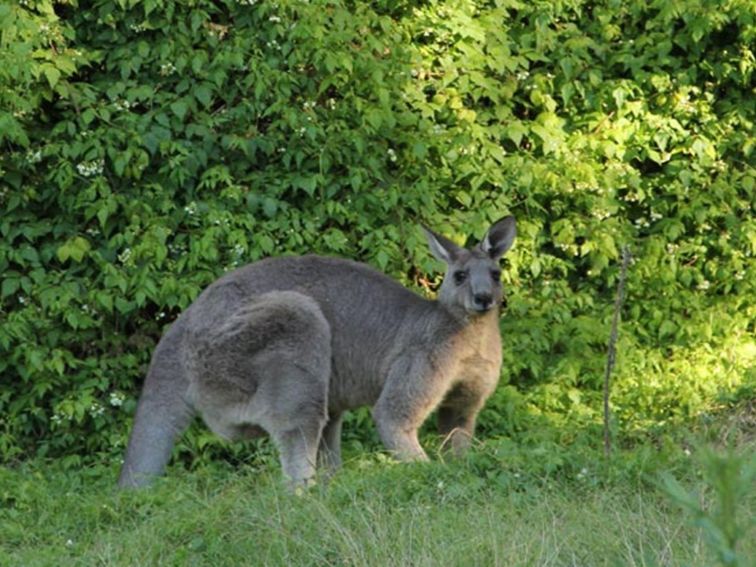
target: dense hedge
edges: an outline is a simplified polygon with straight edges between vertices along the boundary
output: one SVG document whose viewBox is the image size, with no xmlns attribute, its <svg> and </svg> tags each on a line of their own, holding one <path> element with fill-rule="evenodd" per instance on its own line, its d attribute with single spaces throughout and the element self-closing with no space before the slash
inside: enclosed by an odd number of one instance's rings
<svg viewBox="0 0 756 567">
<path fill-rule="evenodd" d="M 519 237 L 505 273 L 509 307 L 502 322 L 506 351 L 503 382 L 480 420 L 486 435 L 516 434 L 542 419 L 574 426 L 596 422 L 619 250 L 626 243 L 636 257 L 630 271 L 613 401 L 620 428 L 629 431 L 707 411 L 719 394 L 754 381 L 754 255 L 756 251 L 754 146 L 756 11 L 751 0 L 405 2 L 205 0 L 28 0 L 0 6 L 0 208 L 0 296 L 0 456 L 120 454 L 148 357 L 163 329 L 214 277 L 236 266 L 269 255 L 315 251 L 368 261 L 411 286 L 431 288 L 437 273 L 417 226 L 421 221 L 457 238 L 482 235 L 489 221 L 509 212 L 519 217 Z M 364 431 L 359 415 L 351 426 Z"/>
</svg>

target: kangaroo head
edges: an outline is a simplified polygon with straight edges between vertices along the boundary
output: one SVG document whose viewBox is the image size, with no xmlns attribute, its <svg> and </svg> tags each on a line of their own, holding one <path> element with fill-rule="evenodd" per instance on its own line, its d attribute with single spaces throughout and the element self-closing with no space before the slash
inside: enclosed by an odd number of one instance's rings
<svg viewBox="0 0 756 567">
<path fill-rule="evenodd" d="M 425 228 L 431 251 L 435 257 L 447 264 L 446 275 L 439 291 L 438 300 L 451 311 L 471 315 L 478 315 L 486 313 L 498 307 L 502 299 L 501 272 L 498 261 L 511 246 L 516 235 L 516 224 L 514 216 L 506 216 L 492 225 L 481 242 L 469 250 L 458 246 L 448 239 Z"/>
</svg>

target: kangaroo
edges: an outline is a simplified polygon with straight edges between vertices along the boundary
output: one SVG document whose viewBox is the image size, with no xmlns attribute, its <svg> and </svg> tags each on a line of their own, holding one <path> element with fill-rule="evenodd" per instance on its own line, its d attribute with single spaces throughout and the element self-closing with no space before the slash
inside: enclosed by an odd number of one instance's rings
<svg viewBox="0 0 756 567">
<path fill-rule="evenodd" d="M 480 243 L 468 250 L 424 227 L 432 254 L 448 266 L 437 300 L 424 299 L 369 266 L 349 260 L 313 255 L 264 259 L 228 273 L 206 288 L 169 328 L 156 347 L 143 388 L 119 480 L 120 487 L 142 487 L 164 471 L 176 439 L 198 413 L 213 432 L 231 441 L 268 433 L 278 446 L 283 473 L 294 487 L 313 482 L 317 464 L 333 472 L 341 463 L 340 439 L 343 412 L 362 406 L 370 406 L 383 445 L 400 461 L 427 460 L 416 431 L 433 410 L 438 408 L 438 427 L 454 454 L 462 454 L 470 445 L 478 412 L 498 384 L 501 362 L 501 341 L 498 323 L 502 291 L 498 261 L 511 246 L 516 234 L 515 217 L 508 216 L 494 223 Z"/>
</svg>

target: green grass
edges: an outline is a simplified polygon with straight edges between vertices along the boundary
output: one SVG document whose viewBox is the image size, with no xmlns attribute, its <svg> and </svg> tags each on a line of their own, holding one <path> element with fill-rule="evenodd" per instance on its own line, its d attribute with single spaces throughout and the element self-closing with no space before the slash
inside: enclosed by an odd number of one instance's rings
<svg viewBox="0 0 756 567">
<path fill-rule="evenodd" d="M 604 566 L 711 566 L 722 560 L 715 547 L 718 502 L 738 488 L 737 515 L 727 520 L 737 528 L 736 565 L 750 567 L 756 557 L 756 498 L 750 478 L 735 476 L 723 488 L 705 477 L 706 464 L 675 443 L 639 446 L 618 454 L 607 464 L 599 452 L 586 446 L 490 440 L 462 461 L 398 465 L 375 453 L 353 457 L 333 479 L 297 496 L 284 488 L 277 465 L 270 460 L 255 468 L 217 463 L 188 473 L 176 466 L 151 489 L 124 493 L 115 489 L 116 466 L 65 470 L 55 464 L 29 463 L 0 469 L 0 566 L 99 565 L 466 566 Z M 702 506 L 698 516 L 666 494 L 662 475 L 678 478 L 675 488 L 694 495 L 691 506 Z M 741 460 L 727 457 L 729 465 L 755 468 L 753 432 L 737 441 Z"/>
</svg>

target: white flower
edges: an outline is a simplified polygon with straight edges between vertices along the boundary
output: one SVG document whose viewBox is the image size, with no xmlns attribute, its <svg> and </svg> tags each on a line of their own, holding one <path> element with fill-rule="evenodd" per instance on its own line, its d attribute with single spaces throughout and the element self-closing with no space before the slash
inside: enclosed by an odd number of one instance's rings
<svg viewBox="0 0 756 567">
<path fill-rule="evenodd" d="M 125 399 L 124 393 L 117 392 L 111 392 L 109 399 L 110 405 L 114 407 L 121 407 Z"/>
<path fill-rule="evenodd" d="M 91 177 L 95 175 L 100 175 L 103 171 L 104 166 L 104 162 L 101 158 L 100 160 L 96 160 L 84 162 L 77 164 L 76 168 L 79 174 L 85 177 Z"/>
<path fill-rule="evenodd" d="M 128 110 L 130 109 L 132 105 L 128 100 L 124 99 L 117 99 L 114 104 L 117 109 L 122 111 L 124 110 Z"/>
<path fill-rule="evenodd" d="M 270 16 L 269 19 L 270 22 L 276 23 L 281 21 L 281 18 L 277 16 L 273 15 L 275 16 Z"/>
<path fill-rule="evenodd" d="M 197 212 L 197 206 L 195 202 L 190 202 L 189 204 L 184 207 L 184 212 L 189 215 L 192 216 L 196 214 Z"/>
<path fill-rule="evenodd" d="M 169 63 L 165 63 L 161 65 L 160 70 L 160 74 L 163 76 L 167 76 L 173 74 L 177 70 L 174 64 L 170 62 Z"/>
<path fill-rule="evenodd" d="M 611 212 L 607 210 L 599 209 L 598 209 L 593 212 L 593 216 L 598 219 L 600 220 L 604 220 L 610 217 L 611 217 Z"/>
<path fill-rule="evenodd" d="M 392 149 L 390 147 L 387 151 L 388 156 L 390 161 L 392 162 L 396 162 L 397 160 L 396 152 Z"/>
<path fill-rule="evenodd" d="M 183 252 L 183 247 L 177 244 L 173 243 L 169 243 L 168 246 L 169 251 L 173 254 L 178 254 L 182 252 Z"/>
<path fill-rule="evenodd" d="M 124 264 L 127 263 L 130 258 L 132 253 L 131 249 L 127 247 L 119 254 L 117 258 L 120 262 Z"/>
</svg>

